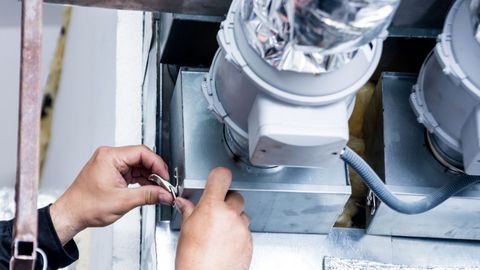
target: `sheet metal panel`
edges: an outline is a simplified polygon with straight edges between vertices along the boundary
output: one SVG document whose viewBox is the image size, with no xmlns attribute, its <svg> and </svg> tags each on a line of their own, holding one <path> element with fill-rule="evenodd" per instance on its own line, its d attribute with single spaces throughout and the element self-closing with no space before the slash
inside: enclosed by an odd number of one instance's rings
<svg viewBox="0 0 480 270">
<path fill-rule="evenodd" d="M 282 232 L 327 233 L 332 228 L 338 216 L 342 211 L 351 192 L 347 177 L 345 164 L 340 160 L 331 167 L 326 169 L 284 168 L 278 172 L 270 173 L 261 172 L 252 168 L 242 167 L 241 162 L 233 159 L 229 156 L 223 141 L 223 126 L 209 109 L 201 88 L 206 72 L 182 70 L 177 81 L 177 87 L 173 97 L 171 113 L 172 165 L 178 172 L 178 177 L 183 195 L 195 201 L 199 199 L 206 182 L 209 171 L 218 166 L 223 166 L 231 169 L 233 173 L 232 190 L 240 191 L 246 200 L 246 212 L 251 219 L 250 227 L 253 231 L 266 232 Z M 180 215 L 174 211 L 172 227 L 178 230 L 180 223 Z"/>
<path fill-rule="evenodd" d="M 434 159 L 425 143 L 425 131 L 422 125 L 418 123 L 409 103 L 409 96 L 416 81 L 416 75 L 393 73 L 384 73 L 377 91 L 382 91 L 383 113 L 383 120 L 381 126 L 383 134 L 366 134 L 383 142 L 377 145 L 384 154 L 375 156 L 384 160 L 373 163 L 379 164 L 384 163 L 384 167 L 379 169 L 383 171 L 386 184 L 399 197 L 406 200 L 415 200 L 448 182 L 458 180 L 462 175 L 449 172 Z M 448 200 L 433 210 L 417 215 L 407 215 L 398 213 L 380 203 L 371 220 L 368 229 L 368 234 L 420 237 L 480 240 L 480 185 L 475 185 Z"/>
<path fill-rule="evenodd" d="M 253 241 L 254 249 L 250 270 L 257 270 L 274 269 L 279 270 L 304 269 L 309 270 L 323 270 L 323 260 L 325 256 L 333 256 L 347 259 L 368 260 L 383 263 L 390 263 L 400 265 L 419 266 L 433 266 L 431 265 L 456 267 L 467 266 L 480 266 L 480 244 L 470 241 L 459 241 L 439 240 L 383 236 L 366 235 L 364 230 L 334 228 L 327 234 L 293 234 L 271 233 L 253 233 Z M 158 261 L 157 269 L 168 270 L 174 270 L 176 247 L 179 233 L 170 229 L 170 224 L 165 221 L 159 221 L 156 228 L 156 240 Z"/>
</svg>

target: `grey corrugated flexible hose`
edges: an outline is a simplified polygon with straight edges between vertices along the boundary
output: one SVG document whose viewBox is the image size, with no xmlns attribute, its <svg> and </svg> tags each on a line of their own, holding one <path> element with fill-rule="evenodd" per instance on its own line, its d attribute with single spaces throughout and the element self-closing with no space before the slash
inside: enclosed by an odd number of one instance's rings
<svg viewBox="0 0 480 270">
<path fill-rule="evenodd" d="M 445 185 L 432 193 L 427 195 L 423 198 L 413 202 L 401 200 L 392 193 L 386 186 L 380 178 L 368 164 L 356 153 L 350 148 L 346 147 L 339 156 L 359 174 L 365 183 L 380 200 L 393 210 L 405 214 L 418 214 L 423 213 L 432 209 L 439 205 L 452 196 L 476 183 L 480 182 L 480 177 L 466 175 L 462 178 Z"/>
</svg>

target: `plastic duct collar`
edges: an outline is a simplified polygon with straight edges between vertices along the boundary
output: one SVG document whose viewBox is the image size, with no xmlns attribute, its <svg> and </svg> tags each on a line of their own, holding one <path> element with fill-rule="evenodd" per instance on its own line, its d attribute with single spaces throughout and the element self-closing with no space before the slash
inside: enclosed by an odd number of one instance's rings
<svg viewBox="0 0 480 270">
<path fill-rule="evenodd" d="M 480 0 L 472 0 L 470 7 L 470 9 L 472 13 L 474 29 L 474 34 L 477 41 L 478 42 L 480 43 Z"/>
<path fill-rule="evenodd" d="M 279 70 L 287 70 L 314 74 L 334 71 L 350 61 L 354 56 L 358 48 L 369 43 L 382 34 L 388 26 L 400 1 L 396 0 L 242 0 L 241 13 L 244 23 L 244 30 L 250 44 L 254 49 L 265 61 Z"/>
</svg>

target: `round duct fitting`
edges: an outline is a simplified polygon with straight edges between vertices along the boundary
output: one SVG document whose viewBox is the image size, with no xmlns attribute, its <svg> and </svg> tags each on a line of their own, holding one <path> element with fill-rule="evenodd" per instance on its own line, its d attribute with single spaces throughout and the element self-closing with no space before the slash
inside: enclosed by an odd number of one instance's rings
<svg viewBox="0 0 480 270">
<path fill-rule="evenodd" d="M 462 164 L 466 174 L 480 175 L 480 132 L 478 122 L 480 115 L 480 52 L 480 45 L 475 39 L 473 22 L 469 8 L 469 0 L 460 0 L 455 2 L 447 17 L 443 31 L 435 48 L 425 61 L 420 72 L 417 84 L 411 96 L 411 103 L 420 123 L 424 125 L 431 134 L 432 146 L 436 148 L 438 153 L 444 155 L 444 160 L 451 160 L 451 164 Z"/>
<path fill-rule="evenodd" d="M 383 41 L 379 38 L 366 45 L 359 48 L 353 59 L 338 70 L 318 75 L 307 73 L 279 70 L 269 64 L 250 46 L 244 31 L 239 9 L 240 1 L 234 0 L 226 19 L 223 23 L 218 35 L 220 47 L 213 61 L 209 74 L 206 78 L 203 89 L 211 109 L 226 125 L 231 137 L 240 141 L 230 147 L 235 150 L 240 145 L 247 149 L 238 152 L 248 153 L 250 161 L 255 165 L 270 166 L 280 165 L 306 167 L 318 167 L 325 159 L 332 159 L 332 153 L 340 151 L 345 145 L 348 139 L 348 118 L 353 110 L 355 94 L 368 80 L 373 73 L 380 59 Z"/>
</svg>

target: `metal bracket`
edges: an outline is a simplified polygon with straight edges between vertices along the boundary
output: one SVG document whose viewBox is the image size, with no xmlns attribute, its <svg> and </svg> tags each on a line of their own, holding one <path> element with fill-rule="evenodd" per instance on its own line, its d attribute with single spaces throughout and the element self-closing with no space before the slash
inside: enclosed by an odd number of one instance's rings
<svg viewBox="0 0 480 270">
<path fill-rule="evenodd" d="M 148 0 L 131 0 L 127 1 L 123 0 L 45 0 L 45 2 L 60 4 L 77 5 L 82 6 L 108 8 L 113 9 L 136 10 L 176 13 L 203 15 L 220 16 L 224 15 L 227 11 L 231 1 L 229 0 L 180 0 L 170 1 Z"/>
<path fill-rule="evenodd" d="M 174 170 L 173 178 L 175 179 L 175 186 L 178 191 L 179 181 L 179 176 L 178 167 L 175 167 Z"/>
<path fill-rule="evenodd" d="M 370 215 L 373 216 L 376 212 L 378 205 L 377 201 L 378 199 L 374 193 L 370 190 L 367 197 L 367 201 L 366 203 L 370 208 Z"/>
</svg>

